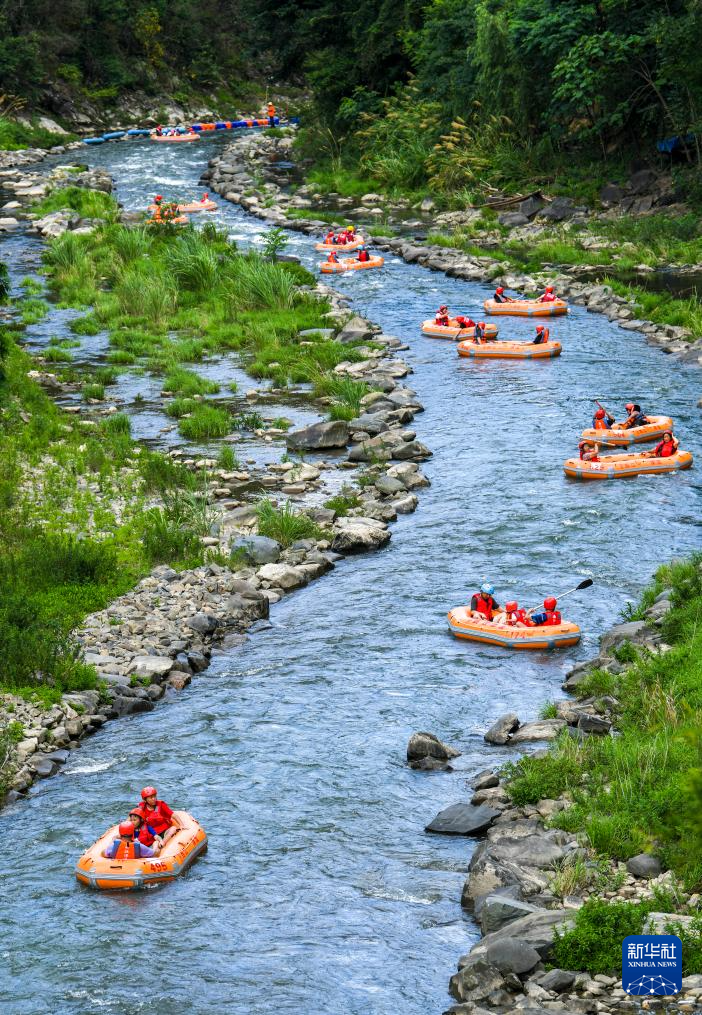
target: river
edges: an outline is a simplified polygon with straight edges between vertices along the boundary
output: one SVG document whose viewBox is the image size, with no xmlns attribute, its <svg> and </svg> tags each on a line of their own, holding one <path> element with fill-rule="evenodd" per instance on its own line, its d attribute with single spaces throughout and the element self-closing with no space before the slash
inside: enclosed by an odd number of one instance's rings
<svg viewBox="0 0 702 1015">
<path fill-rule="evenodd" d="M 448 1007 L 447 979 L 478 933 L 458 904 L 472 841 L 429 836 L 422 829 L 441 807 L 469 797 L 469 777 L 511 755 L 482 743 L 485 727 L 505 710 L 533 719 L 543 703 L 561 695 L 560 682 L 574 661 L 594 654 L 600 633 L 638 593 L 660 562 L 700 547 L 701 494 L 698 468 L 676 475 L 588 485 L 568 482 L 561 471 L 592 411 L 593 396 L 619 411 L 629 398 L 674 417 L 682 446 L 701 454 L 700 371 L 682 365 L 604 319 L 578 308 L 551 328 L 565 348 L 560 359 L 536 363 L 459 361 L 454 345 L 422 338 L 417 325 L 442 302 L 475 314 L 489 287 L 450 279 L 389 256 L 384 269 L 333 281 L 360 312 L 408 342 L 413 386 L 427 410 L 415 419 L 419 439 L 435 452 L 423 468 L 431 480 L 415 515 L 401 518 L 385 551 L 344 561 L 334 572 L 272 607 L 272 626 L 218 657 L 209 671 L 151 713 L 109 724 L 71 757 L 61 775 L 35 786 L 28 799 L 0 812 L 4 842 L 0 888 L 0 1002 L 7 1015 L 124 1015 L 128 1012 L 329 1015 L 430 1015 Z M 157 891 L 114 897 L 78 887 L 71 870 L 81 850 L 135 802 L 144 783 L 155 783 L 164 799 L 195 814 L 209 832 L 210 851 L 182 880 Z M 454 640 L 446 633 L 446 608 L 464 601 L 486 575 L 494 581 L 500 601 L 515 596 L 528 606 L 591 575 L 594 587 L 569 599 L 567 612 L 587 632 L 578 650 L 554 655 L 513 654 Z M 119 143 L 85 151 L 80 157 L 110 169 L 126 207 L 143 207 L 156 191 L 190 198 L 199 192 L 198 179 L 219 138 L 188 147 Z M 429 730 L 463 750 L 452 774 L 412 773 L 403 762 L 407 740 L 414 730 Z M 221 200 L 217 217 L 240 243 L 256 241 L 266 225 Z M 7 242 L 15 264 L 36 258 L 36 244 L 20 237 Z M 313 266 L 310 238 L 291 232 L 288 250 Z M 534 325 L 509 318 L 501 323 L 502 335 L 526 336 Z"/>
</svg>

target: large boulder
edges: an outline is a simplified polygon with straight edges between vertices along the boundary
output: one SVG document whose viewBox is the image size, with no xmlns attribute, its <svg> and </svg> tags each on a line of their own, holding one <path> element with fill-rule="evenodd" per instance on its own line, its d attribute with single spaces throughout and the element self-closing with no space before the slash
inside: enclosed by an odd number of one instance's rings
<svg viewBox="0 0 702 1015">
<path fill-rule="evenodd" d="M 516 937 L 507 937 L 490 943 L 487 950 L 487 959 L 489 963 L 497 967 L 503 974 L 512 973 L 519 975 L 530 972 L 542 960 L 539 952 L 526 942 Z"/>
<path fill-rule="evenodd" d="M 260 579 L 287 591 L 306 584 L 306 576 L 298 569 L 287 564 L 269 563 L 260 568 L 258 575 Z"/>
<path fill-rule="evenodd" d="M 348 424 L 342 420 L 321 422 L 287 433 L 287 447 L 293 450 L 312 450 L 345 447 L 348 441 Z"/>
<path fill-rule="evenodd" d="M 368 517 L 343 517 L 336 520 L 334 527 L 334 534 L 332 542 L 332 550 L 341 553 L 354 553 L 374 550 L 386 544 L 390 538 L 390 533 L 384 524 Z"/>
<path fill-rule="evenodd" d="M 452 997 L 460 1002 L 477 1001 L 485 999 L 495 991 L 501 989 L 504 983 L 504 977 L 499 969 L 484 958 L 475 958 L 471 955 L 468 962 L 451 978 L 449 985 L 449 991 Z"/>
<path fill-rule="evenodd" d="M 248 563 L 256 565 L 261 564 L 276 563 L 280 557 L 281 549 L 280 544 L 275 540 L 265 536 L 253 535 L 236 538 L 231 545 L 231 551 L 232 555 L 243 557 Z"/>
<path fill-rule="evenodd" d="M 574 911 L 557 909 L 558 910 L 541 910 L 514 921 L 485 937 L 472 948 L 471 956 L 487 957 L 489 947 L 496 942 L 508 939 L 516 939 L 524 942 L 534 948 L 542 958 L 546 958 L 553 948 L 554 931 L 557 927 L 560 933 L 573 928 L 576 915 Z"/>
<path fill-rule="evenodd" d="M 163 678 L 169 673 L 173 666 L 173 659 L 169 657 L 155 656 L 143 656 L 134 658 L 129 669 L 130 673 L 138 677 L 145 677 L 151 679 Z"/>
<path fill-rule="evenodd" d="M 424 732 L 419 732 L 411 735 L 407 748 L 407 760 L 412 768 L 445 768 L 449 760 L 460 755 L 459 751 L 445 744 L 432 734 Z"/>
<path fill-rule="evenodd" d="M 439 834 L 477 836 L 481 835 L 486 831 L 501 812 L 485 805 L 476 807 L 470 804 L 457 803 L 446 808 L 439 813 L 424 830 Z"/>
<path fill-rule="evenodd" d="M 600 641 L 600 653 L 605 654 L 610 652 L 627 641 L 633 641 L 646 630 L 647 625 L 645 621 L 632 621 L 615 626 L 603 634 Z"/>
<path fill-rule="evenodd" d="M 486 742 L 498 745 L 504 745 L 509 741 L 511 736 L 519 727 L 520 723 L 516 713 L 507 713 L 499 718 L 489 729 L 483 737 Z"/>
<path fill-rule="evenodd" d="M 570 971 L 555 968 L 550 970 L 538 978 L 538 984 L 545 989 L 557 993 L 561 993 L 571 989 L 575 981 L 575 973 Z"/>
<path fill-rule="evenodd" d="M 372 336 L 373 332 L 372 328 L 366 320 L 356 315 L 346 322 L 337 336 L 337 341 L 346 344 L 358 341 L 363 341 Z"/>
<path fill-rule="evenodd" d="M 489 846 L 491 856 L 499 862 L 517 864 L 522 867 L 534 867 L 540 869 L 548 869 L 564 858 L 565 852 L 564 848 L 544 835 L 529 834 L 513 838 L 505 836 L 497 841 L 491 842 Z"/>
<path fill-rule="evenodd" d="M 510 744 L 517 744 L 529 742 L 551 740 L 555 739 L 561 731 L 567 725 L 564 719 L 547 719 L 521 725 L 510 737 Z"/>
<path fill-rule="evenodd" d="M 660 861 L 655 857 L 647 853 L 643 853 L 629 859 L 626 865 L 628 872 L 635 877 L 639 878 L 648 879 L 656 877 L 660 874 L 662 869 Z"/>
<path fill-rule="evenodd" d="M 504 894 L 491 894 L 484 899 L 480 908 L 480 924 L 483 935 L 487 935 L 513 921 L 535 912 L 539 908 L 525 902 L 508 896 Z"/>
</svg>

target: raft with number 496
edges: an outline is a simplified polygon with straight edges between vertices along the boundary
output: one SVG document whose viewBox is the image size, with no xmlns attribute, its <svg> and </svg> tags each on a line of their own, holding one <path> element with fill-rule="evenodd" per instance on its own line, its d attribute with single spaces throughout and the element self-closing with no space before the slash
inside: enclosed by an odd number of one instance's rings
<svg viewBox="0 0 702 1015">
<path fill-rule="evenodd" d="M 646 416 L 651 421 L 647 424 L 627 429 L 599 429 L 589 428 L 582 431 L 582 438 L 596 442 L 600 441 L 609 445 L 622 446 L 626 447 L 632 444 L 660 439 L 665 432 L 673 430 L 673 422 L 671 418 L 662 416 Z"/>
<path fill-rule="evenodd" d="M 562 348 L 560 343 L 553 341 L 537 344 L 529 342 L 501 341 L 482 343 L 477 343 L 469 341 L 458 342 L 457 349 L 459 356 L 470 358 L 523 359 L 540 359 L 553 358 L 561 354 Z"/>
<path fill-rule="evenodd" d="M 468 607 L 457 607 L 448 612 L 448 623 L 450 632 L 458 638 L 514 649 L 548 650 L 573 646 L 580 642 L 581 632 L 577 624 L 564 620 L 560 625 L 542 625 L 522 628 L 496 622 L 482 618 L 473 617 Z"/>
<path fill-rule="evenodd" d="M 649 474 L 673 472 L 690 468 L 693 463 L 692 453 L 685 451 L 679 451 L 668 457 L 649 456 L 644 453 L 612 454 L 599 456 L 599 461 L 585 461 L 575 457 L 564 462 L 564 471 L 567 476 L 577 479 L 603 480 Z"/>
<path fill-rule="evenodd" d="M 566 302 L 559 299 L 549 302 L 542 302 L 534 300 L 515 300 L 499 303 L 493 299 L 484 300 L 483 306 L 486 313 L 496 315 L 512 315 L 530 317 L 547 317 L 567 314 L 568 306 Z"/>
<path fill-rule="evenodd" d="M 430 319 L 424 321 L 421 327 L 422 333 L 430 337 L 452 340 L 467 339 L 475 338 L 475 328 L 472 326 L 462 326 L 454 319 L 451 318 L 448 325 L 438 325 L 435 320 Z M 485 337 L 492 340 L 498 336 L 498 327 L 494 324 L 486 324 L 484 331 Z"/>
<path fill-rule="evenodd" d="M 172 820 L 178 827 L 178 832 L 166 842 L 160 854 L 151 858 L 114 860 L 103 857 L 101 853 L 119 838 L 118 826 L 113 826 L 82 855 L 76 864 L 75 875 L 79 882 L 93 888 L 103 890 L 140 890 L 171 880 L 180 875 L 207 849 L 207 836 L 201 825 L 186 811 L 174 811 Z"/>
<path fill-rule="evenodd" d="M 322 273 L 342 273 L 348 271 L 359 270 L 382 267 L 385 259 L 381 256 L 372 256 L 366 261 L 360 261 L 356 259 L 342 259 L 337 262 L 322 262 L 320 269 Z"/>
</svg>

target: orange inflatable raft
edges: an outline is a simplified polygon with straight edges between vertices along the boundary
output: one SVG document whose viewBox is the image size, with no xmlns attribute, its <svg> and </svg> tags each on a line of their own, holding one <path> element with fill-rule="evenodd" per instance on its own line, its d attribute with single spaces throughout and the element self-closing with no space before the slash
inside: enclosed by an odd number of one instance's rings
<svg viewBox="0 0 702 1015">
<path fill-rule="evenodd" d="M 602 455 L 598 462 L 584 461 L 577 458 L 568 459 L 564 464 L 564 471 L 567 476 L 577 479 L 598 479 L 602 480 L 649 474 L 671 472 L 690 468 L 694 459 L 690 452 L 678 451 L 672 456 L 663 458 L 655 457 L 647 457 L 641 452 L 637 453 Z"/>
<path fill-rule="evenodd" d="M 559 625 L 518 628 L 471 616 L 468 607 L 457 607 L 448 612 L 448 623 L 450 632 L 458 638 L 514 649 L 547 650 L 572 646 L 579 642 L 581 635 L 580 628 L 572 622 L 564 621 Z"/>
<path fill-rule="evenodd" d="M 540 359 L 553 358 L 560 355 L 562 348 L 559 342 L 551 341 L 539 344 L 509 341 L 499 341 L 485 344 L 466 341 L 458 342 L 457 349 L 459 356 L 470 358 L 525 359 Z"/>
<path fill-rule="evenodd" d="M 322 262 L 320 269 L 322 273 L 331 273 L 329 274 L 341 273 L 349 271 L 383 267 L 384 262 L 384 258 L 380 256 L 373 256 L 367 261 L 359 261 L 356 259 L 343 259 L 338 262 Z"/>
<path fill-rule="evenodd" d="M 195 132 L 190 132 L 192 133 L 169 135 L 161 135 L 151 134 L 151 140 L 153 141 L 163 143 L 177 143 L 199 141 L 199 134 Z"/>
<path fill-rule="evenodd" d="M 194 213 L 206 211 L 214 211 L 217 207 L 216 203 L 210 199 L 205 200 L 200 200 L 185 204 L 179 204 L 177 209 L 181 212 L 186 213 Z"/>
<path fill-rule="evenodd" d="M 492 299 L 484 300 L 483 306 L 486 313 L 496 315 L 512 315 L 530 317 L 546 317 L 562 315 L 568 313 L 568 306 L 565 301 L 558 299 L 551 302 L 544 303 L 533 300 L 515 300 L 501 304 Z"/>
<path fill-rule="evenodd" d="M 339 243 L 335 244 L 330 244 L 323 242 L 317 243 L 314 250 L 321 252 L 327 252 L 336 251 L 340 253 L 345 252 L 351 252 L 358 249 L 362 246 L 366 245 L 366 241 L 362 237 L 358 237 L 354 240 L 343 244 Z"/>
<path fill-rule="evenodd" d="M 662 416 L 647 416 L 651 422 L 645 425 L 626 429 L 599 429 L 589 428 L 582 431 L 582 439 L 605 442 L 610 445 L 627 447 L 631 444 L 660 439 L 665 431 L 673 431 L 673 422 L 671 418 Z"/>
<path fill-rule="evenodd" d="M 204 830 L 192 816 L 183 811 L 175 811 L 173 817 L 174 823 L 178 825 L 178 832 L 166 842 L 159 857 L 125 860 L 113 860 L 103 857 L 102 853 L 119 835 L 117 826 L 113 826 L 82 855 L 76 864 L 75 873 L 77 880 L 92 888 L 104 890 L 139 890 L 171 880 L 183 873 L 207 847 L 207 836 Z"/>
<path fill-rule="evenodd" d="M 449 325 L 438 325 L 435 320 L 430 319 L 423 322 L 421 329 L 422 333 L 430 337 L 453 340 L 474 338 L 475 332 L 474 327 L 461 327 L 454 319 L 450 319 Z M 485 329 L 485 336 L 490 339 L 495 338 L 498 334 L 498 329 L 496 325 L 492 324 L 486 324 Z"/>
</svg>

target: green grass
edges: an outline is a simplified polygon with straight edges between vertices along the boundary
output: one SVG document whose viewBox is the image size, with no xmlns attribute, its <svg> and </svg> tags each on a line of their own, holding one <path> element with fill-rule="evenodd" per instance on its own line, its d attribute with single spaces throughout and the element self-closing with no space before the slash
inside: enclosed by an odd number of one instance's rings
<svg viewBox="0 0 702 1015">
<path fill-rule="evenodd" d="M 529 804 L 570 791 L 574 804 L 551 821 L 557 827 L 584 833 L 592 848 L 603 856 L 623 860 L 643 850 L 653 850 L 689 887 L 702 886 L 702 626 L 702 582 L 701 557 L 661 568 L 651 589 L 643 595 L 646 604 L 665 586 L 673 589 L 673 608 L 665 617 L 661 634 L 672 647 L 666 654 L 626 653 L 627 664 L 622 673 L 604 678 L 599 670 L 577 689 L 579 694 L 612 693 L 619 703 L 616 721 L 617 737 L 591 737 L 579 743 L 563 735 L 543 759 L 526 758 L 508 767 L 508 792 L 516 804 Z"/>
<path fill-rule="evenodd" d="M 633 302 L 633 308 L 637 316 L 657 324 L 678 326 L 689 329 L 693 333 L 690 340 L 694 341 L 702 331 L 702 307 L 695 297 L 681 299 L 667 293 L 650 291 L 623 283 L 613 278 L 606 277 L 601 281 L 611 286 L 615 293 Z"/>
<path fill-rule="evenodd" d="M 286 502 L 281 508 L 276 508 L 269 499 L 263 499 L 258 506 L 258 531 L 260 535 L 267 536 L 277 541 L 284 547 L 288 547 L 297 540 L 304 539 L 319 539 L 323 537 L 323 532 L 317 524 L 305 513 L 295 511 L 290 502 Z"/>
<path fill-rule="evenodd" d="M 84 384 L 82 390 L 82 396 L 84 400 L 103 400 L 105 396 L 104 386 L 101 384 L 93 382 Z"/>
<path fill-rule="evenodd" d="M 226 410 L 204 403 L 200 402 L 195 404 L 189 409 L 190 415 L 179 419 L 178 428 L 183 437 L 192 441 L 203 441 L 223 437 L 229 434 L 233 428 L 233 418 Z"/>
<path fill-rule="evenodd" d="M 193 371 L 182 368 L 177 368 L 170 371 L 163 382 L 163 390 L 173 393 L 191 397 L 195 395 L 213 394 L 219 392 L 219 386 L 217 382 L 203 378 Z"/>
<path fill-rule="evenodd" d="M 35 126 L 28 127 L 4 117 L 0 117 L 0 150 L 13 151 L 29 147 L 48 148 L 58 145 L 63 145 L 75 139 L 75 135 L 57 134 Z"/>
<path fill-rule="evenodd" d="M 64 209 L 75 211 L 82 218 L 100 218 L 112 221 L 116 219 L 118 212 L 118 206 L 114 197 L 103 192 L 80 187 L 68 186 L 53 191 L 44 199 L 31 207 L 31 211 L 35 214 L 41 216 Z"/>
<path fill-rule="evenodd" d="M 338 518 L 348 515 L 349 511 L 360 506 L 360 499 L 356 493 L 343 491 L 331 498 L 324 503 L 324 507 L 335 512 Z"/>
</svg>

